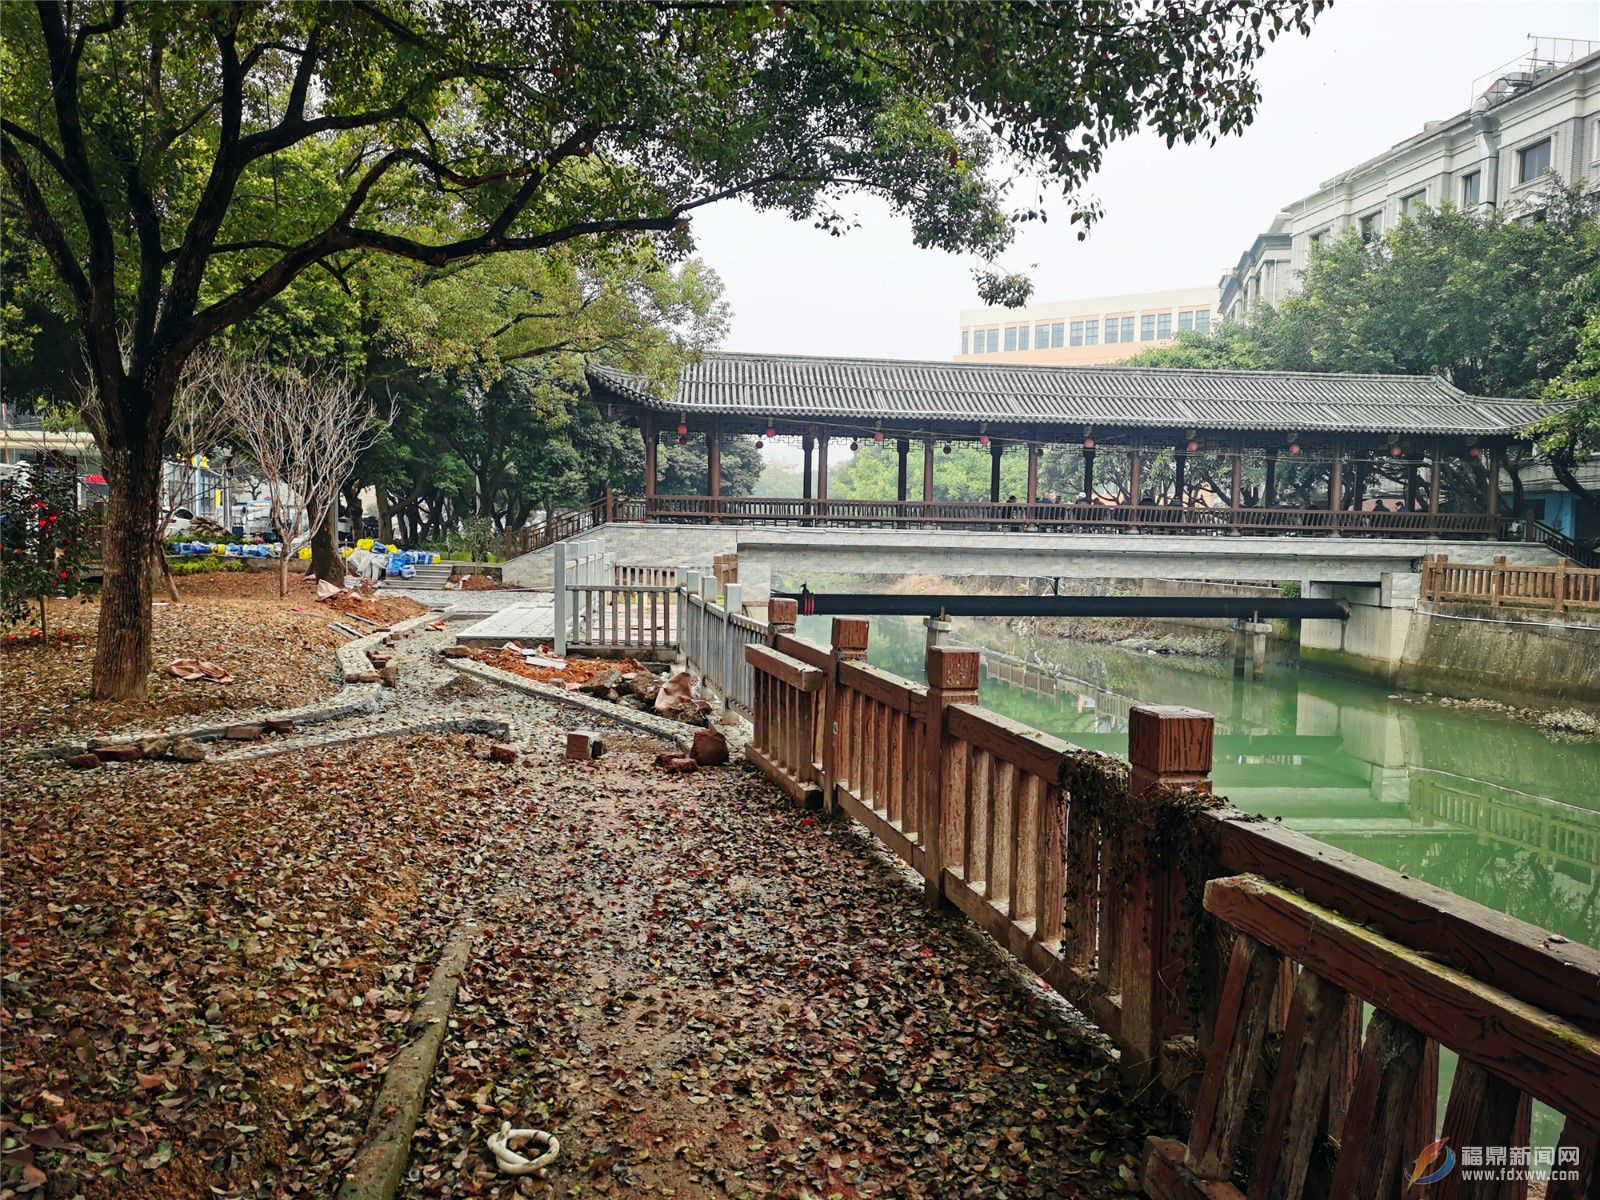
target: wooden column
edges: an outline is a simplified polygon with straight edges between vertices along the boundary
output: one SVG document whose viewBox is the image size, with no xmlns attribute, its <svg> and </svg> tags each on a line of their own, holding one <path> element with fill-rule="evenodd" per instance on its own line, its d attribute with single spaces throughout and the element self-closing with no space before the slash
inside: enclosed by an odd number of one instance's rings
<svg viewBox="0 0 1600 1200">
<path fill-rule="evenodd" d="M 786 634 L 792 635 L 795 631 L 798 613 L 797 609 L 798 603 L 795 599 L 773 598 L 768 601 L 767 612 L 767 646 L 774 647 L 779 636 Z"/>
<path fill-rule="evenodd" d="M 1276 502 L 1276 473 L 1278 461 L 1278 452 L 1275 448 L 1267 451 L 1265 466 L 1265 478 L 1263 494 L 1263 508 L 1271 508 Z"/>
<path fill-rule="evenodd" d="M 1083 452 L 1083 488 L 1085 503 L 1093 503 L 1094 491 L 1094 469 L 1096 450 L 1086 448 Z"/>
<path fill-rule="evenodd" d="M 908 456 L 910 445 L 909 439 L 901 438 L 897 442 L 897 500 L 902 503 L 906 502 L 908 498 Z"/>
<path fill-rule="evenodd" d="M 1187 451 L 1181 445 L 1177 450 L 1175 460 L 1174 483 L 1174 498 L 1180 507 L 1184 507 L 1184 493 L 1186 480 L 1187 458 Z"/>
<path fill-rule="evenodd" d="M 997 503 L 1000 499 L 1001 459 L 1003 448 L 1001 442 L 996 438 L 990 443 L 991 461 L 990 484 L 990 501 Z"/>
<path fill-rule="evenodd" d="M 923 503 L 932 504 L 934 496 L 934 476 L 935 448 L 933 440 L 929 439 L 924 443 L 923 486 Z"/>
<path fill-rule="evenodd" d="M 927 798 L 926 827 L 929 831 L 924 862 L 924 897 L 930 908 L 944 904 L 943 872 L 946 864 L 963 862 L 966 801 L 964 747 L 946 747 L 946 725 L 949 705 L 960 703 L 977 705 L 979 697 L 979 652 L 931 644 L 926 650 L 927 714 L 921 766 L 923 795 Z"/>
<path fill-rule="evenodd" d="M 644 450 L 644 480 L 645 512 L 647 517 L 652 515 L 656 493 L 658 474 L 658 450 L 657 433 L 653 417 L 647 415 L 641 419 L 641 432 Z"/>
<path fill-rule="evenodd" d="M 1129 502 L 1133 505 L 1139 505 L 1141 498 L 1141 489 L 1142 457 L 1138 447 L 1128 451 L 1129 465 Z"/>
<path fill-rule="evenodd" d="M 1330 474 L 1330 510 L 1334 515 L 1331 531 L 1333 536 L 1339 536 L 1338 514 L 1343 510 L 1343 447 L 1341 442 L 1334 443 Z"/>
<path fill-rule="evenodd" d="M 1496 445 L 1489 449 L 1488 460 L 1487 514 L 1491 516 L 1498 515 L 1500 506 L 1500 477 L 1504 454 L 1503 447 Z"/>
<path fill-rule="evenodd" d="M 813 452 L 814 442 L 812 433 L 808 432 L 802 435 L 803 466 L 802 471 L 802 498 L 808 500 L 813 497 Z"/>
<path fill-rule="evenodd" d="M 1125 893 L 1126 916 L 1121 937 L 1122 1020 L 1119 1041 L 1124 1075 L 1143 1083 L 1157 1076 L 1162 1040 L 1178 1018 L 1184 989 L 1182 947 L 1190 944 L 1180 931 L 1182 891 L 1181 871 L 1172 859 L 1156 860 L 1148 855 L 1148 837 L 1138 835 L 1128 840 L 1128 881 Z M 1154 829 L 1165 795 L 1180 790 L 1210 791 L 1215 722 L 1209 713 L 1183 707 L 1138 705 L 1129 710 L 1129 803 L 1134 830 Z"/>
<path fill-rule="evenodd" d="M 707 482 L 711 516 L 713 521 L 720 520 L 721 470 L 721 456 L 719 425 L 714 419 L 709 425 L 705 434 L 707 449 Z"/>
<path fill-rule="evenodd" d="M 1236 510 L 1242 506 L 1242 452 L 1237 447 L 1231 454 L 1230 507 Z"/>
<path fill-rule="evenodd" d="M 840 730 L 841 690 L 838 681 L 839 663 L 865 660 L 869 634 L 869 624 L 866 619 L 834 617 L 831 628 L 832 657 L 824 701 L 824 726 L 822 759 L 824 771 L 823 785 L 825 810 L 830 813 L 837 811 L 836 789 L 845 776 L 848 756 L 848 731 Z"/>
<path fill-rule="evenodd" d="M 1026 503 L 1030 506 L 1036 505 L 1038 499 L 1038 464 L 1041 447 L 1029 442 L 1027 449 Z"/>
<path fill-rule="evenodd" d="M 828 436 L 825 432 L 819 434 L 817 440 L 818 454 L 817 477 L 817 499 L 820 505 L 824 504 L 828 497 Z"/>
<path fill-rule="evenodd" d="M 1430 460 L 1430 474 L 1428 496 L 1428 511 L 1430 516 L 1437 517 L 1440 506 L 1442 449 L 1440 439 L 1434 439 L 1431 449 Z M 1437 525 L 1435 520 L 1431 525 Z"/>
</svg>

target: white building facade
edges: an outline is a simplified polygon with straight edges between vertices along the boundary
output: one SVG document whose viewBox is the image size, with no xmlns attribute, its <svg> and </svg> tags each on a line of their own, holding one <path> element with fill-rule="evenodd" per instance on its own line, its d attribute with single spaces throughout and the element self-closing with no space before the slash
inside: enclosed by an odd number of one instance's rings
<svg viewBox="0 0 1600 1200">
<path fill-rule="evenodd" d="M 964 310 L 960 313 L 956 362 L 1073 366 L 1099 365 L 1117 362 L 1145 351 L 1171 345 L 1180 332 L 1209 332 L 1217 304 L 1217 288 L 1207 286 L 1034 304 L 1013 309 L 987 308 Z"/>
<path fill-rule="evenodd" d="M 1417 207 L 1500 208 L 1510 213 L 1537 213 L 1552 172 L 1566 185 L 1600 186 L 1600 42 L 1536 38 L 1529 53 L 1476 82 L 1472 106 L 1450 118 L 1428 123 L 1420 133 L 1323 183 L 1317 191 L 1286 206 L 1221 280 L 1219 304 L 1223 319 L 1244 320 L 1255 306 L 1275 305 L 1295 291 L 1315 245 L 1356 228 L 1367 239 L 1379 237 Z"/>
</svg>

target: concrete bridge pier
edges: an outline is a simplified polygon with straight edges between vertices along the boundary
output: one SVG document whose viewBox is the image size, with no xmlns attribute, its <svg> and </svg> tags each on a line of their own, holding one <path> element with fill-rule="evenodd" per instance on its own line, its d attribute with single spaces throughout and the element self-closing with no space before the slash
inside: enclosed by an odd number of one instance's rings
<svg viewBox="0 0 1600 1200">
<path fill-rule="evenodd" d="M 1421 577 L 1415 572 L 1383 572 L 1377 587 L 1355 584 L 1303 582 L 1302 594 L 1310 598 L 1339 600 L 1345 604 L 1350 615 L 1345 622 L 1310 620 L 1302 621 L 1300 655 L 1302 663 L 1334 673 L 1359 677 L 1388 687 L 1395 683 L 1406 654 L 1407 642 L 1416 615 Z"/>
<path fill-rule="evenodd" d="M 1265 672 L 1267 641 L 1273 626 L 1266 622 L 1254 622 L 1242 619 L 1233 623 L 1234 676 L 1242 678 L 1245 674 L 1247 651 L 1250 662 L 1250 675 L 1253 680 L 1263 680 Z"/>
</svg>

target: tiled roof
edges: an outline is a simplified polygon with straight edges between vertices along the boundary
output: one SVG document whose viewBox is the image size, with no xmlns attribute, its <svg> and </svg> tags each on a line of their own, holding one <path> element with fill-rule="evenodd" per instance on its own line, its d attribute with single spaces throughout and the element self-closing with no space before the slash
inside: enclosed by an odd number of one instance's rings
<svg viewBox="0 0 1600 1200">
<path fill-rule="evenodd" d="M 1547 409 L 1535 401 L 1471 397 L 1437 376 L 1339 374 L 1120 367 L 1057 367 L 718 353 L 686 367 L 670 400 L 654 394 L 640 378 L 607 367 L 590 367 L 589 377 L 600 397 L 670 413 L 736 415 L 783 420 L 986 423 L 996 426 L 1081 425 L 1311 432 L 1430 433 L 1473 436 L 1514 435 Z"/>
</svg>

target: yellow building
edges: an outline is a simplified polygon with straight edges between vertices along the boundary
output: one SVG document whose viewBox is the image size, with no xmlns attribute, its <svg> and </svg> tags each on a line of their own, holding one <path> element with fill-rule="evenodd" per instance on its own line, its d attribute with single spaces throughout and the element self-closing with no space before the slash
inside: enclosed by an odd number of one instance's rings
<svg viewBox="0 0 1600 1200">
<path fill-rule="evenodd" d="M 1150 349 L 1171 344 L 1180 331 L 1209 332 L 1218 302 L 1218 289 L 1214 286 L 1036 304 L 1014 309 L 990 308 L 963 310 L 960 315 L 959 348 L 954 361 L 997 364 L 1088 365 L 1114 363 Z"/>
</svg>

